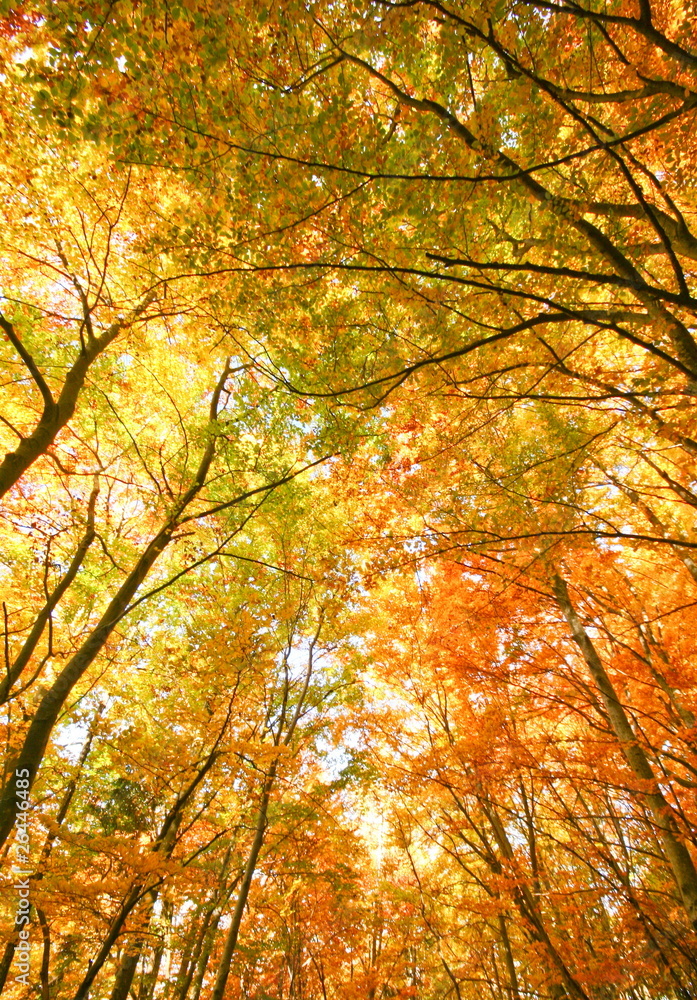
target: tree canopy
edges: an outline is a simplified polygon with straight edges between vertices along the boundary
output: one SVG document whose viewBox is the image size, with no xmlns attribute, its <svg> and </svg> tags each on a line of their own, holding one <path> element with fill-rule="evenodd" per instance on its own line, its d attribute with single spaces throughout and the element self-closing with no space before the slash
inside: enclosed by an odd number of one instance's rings
<svg viewBox="0 0 697 1000">
<path fill-rule="evenodd" d="M 692 0 L 288 0 L 224 4 L 211 0 L 0 1 L 0 354 L 0 485 L 3 781 L 0 802 L 2 877 L 0 984 L 10 998 L 132 1000 L 447 1000 L 687 1000 L 697 995 L 697 419 L 697 9 Z"/>
</svg>

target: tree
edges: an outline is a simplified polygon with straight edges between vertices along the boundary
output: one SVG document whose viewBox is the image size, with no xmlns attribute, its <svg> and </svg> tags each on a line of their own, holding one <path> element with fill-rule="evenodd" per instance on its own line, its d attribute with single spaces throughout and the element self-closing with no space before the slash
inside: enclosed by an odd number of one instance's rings
<svg viewBox="0 0 697 1000">
<path fill-rule="evenodd" d="M 82 5 L 35 2 L 2 13 L 2 356 L 8 375 L 2 394 L 3 675 L 0 682 L 6 755 L 0 825 L 10 860 L 19 768 L 29 773 L 33 834 L 44 846 L 32 893 L 41 936 L 41 995 L 230 1000 L 232 996 L 455 996 L 615 998 L 689 997 L 695 960 L 694 676 L 695 482 L 694 110 L 696 58 L 688 0 L 613 0 L 606 5 L 523 0 L 211 5 L 203 0 Z M 381 795 L 379 847 L 370 802 Z"/>
</svg>

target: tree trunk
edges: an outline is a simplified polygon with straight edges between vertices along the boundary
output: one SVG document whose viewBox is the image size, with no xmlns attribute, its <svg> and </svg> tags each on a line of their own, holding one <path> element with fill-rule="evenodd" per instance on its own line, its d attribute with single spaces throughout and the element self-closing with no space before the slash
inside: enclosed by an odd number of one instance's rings
<svg viewBox="0 0 697 1000">
<path fill-rule="evenodd" d="M 651 765 L 633 730 L 628 717 L 618 699 L 611 681 L 593 644 L 571 602 L 566 583 L 560 576 L 556 575 L 553 582 L 555 598 L 567 621 L 573 637 L 580 650 L 599 691 L 614 734 L 619 743 L 625 758 L 635 776 L 647 789 L 640 793 L 649 806 L 661 845 L 667 858 L 687 915 L 693 928 L 697 931 L 697 870 L 683 840 L 669 804 L 660 790 Z"/>
<path fill-rule="evenodd" d="M 184 512 L 203 487 L 215 454 L 216 438 L 211 434 L 191 484 L 176 502 L 174 509 L 147 546 L 110 603 L 98 623 L 85 641 L 59 674 L 51 687 L 41 700 L 17 758 L 13 763 L 13 771 L 18 769 L 28 772 L 29 788 L 31 789 L 48 744 L 54 726 L 66 700 L 77 683 L 94 661 L 123 615 L 158 557 L 171 541 L 175 531 L 182 521 Z M 16 805 L 16 791 L 14 776 L 7 783 L 0 800 L 0 847 L 5 842 L 14 825 Z M 227 362 L 213 393 L 210 409 L 210 421 L 215 420 L 221 393 L 229 371 Z M 229 507 L 235 500 L 222 505 Z"/>
<path fill-rule="evenodd" d="M 271 766 L 263 786 L 255 828 L 255 833 L 248 857 L 229 929 L 226 938 L 215 982 L 210 1000 L 222 1000 L 230 970 L 233 955 L 236 947 L 241 921 L 246 905 L 255 869 L 266 831 L 268 806 L 276 771 L 276 761 Z"/>
<path fill-rule="evenodd" d="M 27 437 L 23 437 L 15 451 L 7 453 L 0 464 L 0 498 L 4 495 L 36 460 L 49 449 L 60 430 L 66 425 L 73 415 L 90 366 L 116 338 L 124 330 L 133 324 L 153 300 L 153 295 L 147 295 L 128 317 L 115 322 L 99 337 L 89 337 L 67 374 L 57 401 L 53 399 L 51 392 L 33 360 L 23 346 L 12 325 L 0 315 L 0 324 L 30 373 L 40 392 L 44 402 L 42 415 L 34 429 Z"/>
<path fill-rule="evenodd" d="M 89 500 L 86 530 L 78 546 L 68 569 L 47 599 L 17 657 L 11 668 L 8 663 L 6 675 L 0 683 L 0 705 L 8 700 L 11 688 L 20 676 L 27 665 L 43 633 L 44 629 L 60 599 L 73 581 L 95 537 L 94 520 L 95 506 L 99 487 L 96 483 Z"/>
<path fill-rule="evenodd" d="M 67 813 L 75 792 L 81 771 L 89 754 L 98 720 L 103 710 L 101 705 L 92 721 L 89 732 L 79 756 L 75 773 L 68 783 L 56 817 L 56 828 L 48 834 L 42 850 L 34 880 L 39 881 L 43 876 L 43 869 L 50 856 L 55 839 Z M 47 1000 L 43 995 L 46 990 L 44 983 L 44 973 L 47 981 L 50 952 L 50 928 L 45 918 L 37 907 L 37 912 L 42 930 L 43 945 L 41 975 L 42 1000 Z M 0 992 L 4 987 L 14 955 L 21 925 L 15 924 L 13 935 L 7 943 L 0 964 Z"/>
</svg>

